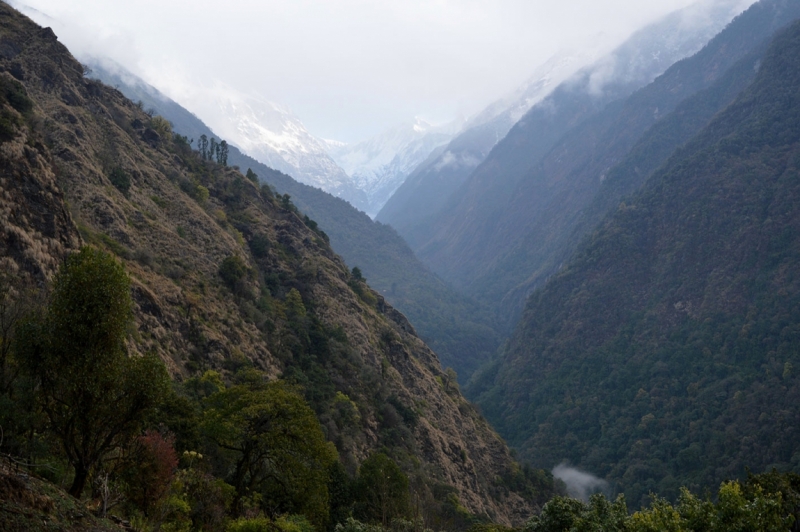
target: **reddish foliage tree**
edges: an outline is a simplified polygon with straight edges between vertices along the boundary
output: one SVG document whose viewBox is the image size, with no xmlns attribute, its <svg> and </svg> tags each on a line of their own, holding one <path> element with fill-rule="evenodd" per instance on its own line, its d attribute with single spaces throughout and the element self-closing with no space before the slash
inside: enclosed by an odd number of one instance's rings
<svg viewBox="0 0 800 532">
<path fill-rule="evenodd" d="M 135 458 L 128 471 L 127 479 L 128 493 L 128 499 L 142 510 L 145 515 L 149 515 L 153 508 L 166 494 L 173 480 L 178 464 L 178 457 L 174 447 L 174 435 L 165 435 L 153 430 L 149 430 L 137 439 L 138 450 L 135 454 Z"/>
</svg>

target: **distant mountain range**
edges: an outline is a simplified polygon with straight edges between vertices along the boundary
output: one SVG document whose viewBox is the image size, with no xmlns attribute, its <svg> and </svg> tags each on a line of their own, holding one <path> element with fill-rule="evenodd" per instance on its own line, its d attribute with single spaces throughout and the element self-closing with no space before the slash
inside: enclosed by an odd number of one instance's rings
<svg viewBox="0 0 800 532">
<path fill-rule="evenodd" d="M 367 195 L 367 206 L 365 212 L 373 218 L 412 171 L 420 164 L 438 147 L 448 143 L 464 124 L 464 120 L 457 120 L 449 124 L 434 126 L 417 117 L 414 122 L 391 128 L 367 140 L 352 144 L 327 141 L 328 153 L 350 177 L 354 185 Z"/>
<path fill-rule="evenodd" d="M 463 120 L 440 126 L 434 126 L 422 120 L 392 128 L 366 141 L 351 144 L 314 137 L 291 111 L 281 105 L 219 85 L 206 90 L 207 98 L 217 104 L 207 110 L 204 118 L 218 135 L 243 153 L 270 167 L 291 176 L 299 182 L 322 190 L 342 199 L 373 217 L 412 170 L 424 160 L 437 147 L 448 142 L 463 126 Z M 145 98 L 155 90 L 119 65 L 104 58 L 85 59 L 102 80 L 125 88 L 128 92 L 139 86 L 139 96 Z M 158 93 L 161 109 L 166 96 Z"/>
<path fill-rule="evenodd" d="M 455 184 L 450 173 L 430 172 L 417 194 L 409 198 L 410 204 L 419 205 L 418 196 L 440 198 L 441 209 L 425 218 L 401 218 L 396 222 L 383 216 L 392 204 L 391 200 L 377 219 L 396 226 L 424 262 L 451 284 L 497 309 L 498 318 L 510 328 L 516 322 L 527 294 L 557 269 L 562 235 L 570 233 L 574 217 L 592 197 L 606 170 L 627 150 L 640 133 L 683 98 L 710 83 L 746 51 L 744 42 L 754 46 L 753 39 L 741 35 L 738 41 L 720 45 L 719 62 L 711 57 L 693 78 L 679 60 L 699 50 L 736 14 L 742 3 L 728 0 L 702 3 L 670 15 L 637 33 L 611 54 L 575 74 L 530 109 L 480 163 L 448 197 L 442 181 Z M 625 99 L 652 81 L 651 97 L 641 96 L 624 114 Z M 576 171 L 580 178 L 569 175 Z"/>
<path fill-rule="evenodd" d="M 597 58 L 595 53 L 588 51 L 564 51 L 556 55 L 540 66 L 528 80 L 512 94 L 493 103 L 476 115 L 470 118 L 454 138 L 437 149 L 430 151 L 427 158 L 411 170 L 377 215 L 377 219 L 394 227 L 408 238 L 407 225 L 426 218 L 439 210 L 450 195 L 485 158 L 491 149 L 531 107 L 548 95 L 553 89 L 579 69 Z"/>
<path fill-rule="evenodd" d="M 277 104 L 230 90 L 225 90 L 215 94 L 216 112 L 210 112 L 205 118 L 218 134 L 247 154 L 270 167 L 290 175 L 302 183 L 319 188 L 337 197 L 341 197 L 360 210 L 366 210 L 368 206 L 367 195 L 354 181 L 329 155 L 325 143 L 307 131 L 302 122 L 287 109 Z"/>
<path fill-rule="evenodd" d="M 548 468 L 565 460 L 605 478 L 635 508 L 653 493 L 675 499 L 682 485 L 698 491 L 715 488 L 722 480 L 772 470 L 800 472 L 800 286 L 800 21 L 777 34 L 769 47 L 762 43 L 720 75 L 713 85 L 684 102 L 645 135 L 635 149 L 607 174 L 600 187 L 617 200 L 558 272 L 529 298 L 524 314 L 504 352 L 470 387 L 470 392 L 499 431 L 533 464 Z M 716 41 L 718 53 L 727 53 L 800 15 L 800 1 L 760 1 L 736 20 Z M 696 73 L 701 77 L 714 69 L 708 63 Z M 630 191 L 620 202 L 619 190 Z M 690 70 L 688 61 L 675 67 Z"/>
<path fill-rule="evenodd" d="M 377 216 L 378 220 L 394 226 L 416 251 L 423 246 L 434 228 L 459 199 L 453 196 L 510 130 L 533 107 L 538 107 L 542 114 L 550 116 L 550 121 L 535 124 L 540 129 L 537 142 L 524 147 L 530 152 L 518 171 L 523 171 L 565 131 L 609 102 L 627 95 L 650 82 L 675 62 L 697 51 L 750 2 L 739 0 L 708 0 L 686 7 L 637 32 L 622 45 L 608 54 L 601 38 L 581 52 L 562 51 L 536 70 L 527 82 L 512 95 L 496 102 L 471 119 L 460 134 L 413 171 Z M 501 175 L 477 187 L 486 186 L 478 193 L 492 195 L 492 189 L 508 187 L 511 176 Z M 551 95 L 557 87 L 561 90 Z"/>
</svg>

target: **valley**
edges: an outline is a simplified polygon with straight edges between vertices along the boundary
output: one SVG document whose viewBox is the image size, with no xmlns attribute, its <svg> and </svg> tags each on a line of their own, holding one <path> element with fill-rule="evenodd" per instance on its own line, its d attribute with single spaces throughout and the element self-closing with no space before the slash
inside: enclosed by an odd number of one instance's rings
<svg viewBox="0 0 800 532">
<path fill-rule="evenodd" d="M 549 55 L 520 86 L 479 112 L 444 123 L 416 118 L 355 143 L 316 137 L 290 109 L 261 95 L 218 83 L 200 85 L 181 103 L 109 56 L 76 55 L 29 6 L 0 3 L 0 526 L 4 530 L 70 530 L 346 532 L 478 532 L 706 530 L 797 530 L 800 525 L 800 23 L 798 0 L 703 0 L 651 21 L 611 48 L 598 35 L 591 46 Z"/>
</svg>

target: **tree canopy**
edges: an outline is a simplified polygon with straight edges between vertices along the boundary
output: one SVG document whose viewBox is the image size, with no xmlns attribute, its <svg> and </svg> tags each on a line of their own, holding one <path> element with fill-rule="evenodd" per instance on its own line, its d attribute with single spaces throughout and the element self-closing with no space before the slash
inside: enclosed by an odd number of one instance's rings
<svg viewBox="0 0 800 532">
<path fill-rule="evenodd" d="M 301 513 L 309 517 L 316 526 L 324 526 L 328 518 L 328 494 L 327 485 L 328 471 L 337 458 L 335 448 L 326 441 L 315 414 L 294 388 L 280 381 L 265 382 L 260 374 L 253 371 L 245 379 L 244 383 L 225 388 L 221 386 L 205 399 L 204 429 L 225 454 L 232 455 L 234 465 L 230 481 L 237 493 L 236 505 L 256 493 L 262 509 L 273 518 L 285 513 Z"/>
<path fill-rule="evenodd" d="M 125 340 L 132 321 L 130 282 L 123 266 L 110 255 L 97 249 L 87 247 L 68 257 L 55 278 L 51 299 L 44 315 L 30 318 L 21 325 L 17 338 L 16 355 L 39 387 L 38 404 L 48 419 L 48 430 L 55 435 L 75 473 L 69 493 L 80 497 L 90 472 L 98 466 L 108 452 L 135 437 L 142 421 L 169 391 L 169 377 L 162 362 L 156 356 L 128 357 L 125 347 Z"/>
</svg>

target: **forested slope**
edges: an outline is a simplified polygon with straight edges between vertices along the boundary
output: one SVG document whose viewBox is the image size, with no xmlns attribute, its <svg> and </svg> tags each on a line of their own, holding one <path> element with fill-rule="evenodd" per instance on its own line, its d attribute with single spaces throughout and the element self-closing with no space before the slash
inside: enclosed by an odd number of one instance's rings
<svg viewBox="0 0 800 532">
<path fill-rule="evenodd" d="M 464 130 L 446 146 L 436 151 L 410 175 L 378 214 L 377 219 L 396 228 L 416 252 L 425 245 L 451 210 L 467 201 L 485 200 L 471 206 L 483 222 L 492 218 L 491 214 L 484 218 L 484 211 L 496 196 L 506 199 L 529 166 L 538 160 L 564 132 L 616 99 L 622 98 L 651 81 L 675 62 L 697 51 L 729 22 L 741 9 L 741 3 L 729 0 L 704 0 L 672 13 L 636 32 L 621 46 L 560 84 L 566 64 L 583 60 L 568 53 L 558 55 L 540 67 L 528 83 L 513 98 L 521 98 L 516 101 L 495 102 L 472 119 Z M 494 146 L 501 142 L 518 121 L 518 125 L 504 142 L 514 148 L 489 156 Z M 472 172 L 488 158 L 499 162 L 488 172 Z M 536 109 L 520 119 L 536 103 Z M 460 211 L 460 217 L 470 211 Z"/>
<path fill-rule="evenodd" d="M 495 148 L 460 191 L 461 200 L 435 223 L 427 242 L 417 253 L 433 270 L 468 294 L 490 305 L 513 326 L 528 293 L 555 272 L 564 259 L 562 252 L 579 219 L 580 214 L 592 201 L 605 182 L 610 169 L 623 160 L 648 129 L 669 115 L 682 101 L 709 87 L 780 28 L 800 15 L 800 3 L 763 0 L 739 16 L 696 54 L 673 65 L 654 81 L 631 95 L 623 94 L 613 101 L 582 92 L 569 85 L 557 90 L 551 98 L 533 108 Z M 549 123 L 560 118 L 557 128 Z M 724 107 L 724 99 L 715 103 Z"/>
<path fill-rule="evenodd" d="M 625 200 L 585 242 L 564 269 L 532 296 L 507 351 L 473 388 L 485 414 L 523 455 L 544 468 L 566 460 L 606 478 L 636 506 L 651 491 L 674 498 L 681 484 L 696 490 L 712 489 L 724 478 L 744 475 L 746 466 L 757 472 L 773 467 L 800 472 L 800 380 L 798 376 L 800 327 L 800 27 L 797 22 L 773 41 L 751 86 L 683 148 L 676 151 L 635 196 Z"/>
<path fill-rule="evenodd" d="M 5 4 L 0 4 L 0 251 L 4 306 L 7 297 L 28 302 L 26 290 L 49 289 L 55 273 L 72 264 L 64 258 L 86 245 L 114 254 L 130 278 L 134 325 L 126 335 L 125 349 L 133 356 L 157 355 L 175 379 L 218 389 L 234 386 L 267 386 L 245 376 L 256 374 L 299 391 L 351 477 L 366 457 L 381 449 L 405 470 L 430 516 L 460 518 L 477 514 L 505 523 L 520 522 L 553 487 L 545 473 L 523 472 L 500 439 L 442 371 L 437 357 L 417 336 L 407 319 L 347 268 L 317 225 L 300 213 L 287 196 L 278 196 L 234 169 L 200 156 L 161 116 L 151 116 L 116 90 L 83 76 L 85 72 L 49 28 L 40 28 Z M 3 451 L 21 451 L 33 433 L 11 433 L 8 423 L 20 410 L 3 409 Z M 183 437 L 199 428 L 188 426 L 194 411 L 188 406 L 168 426 L 179 434 L 178 451 L 195 451 Z M 219 452 L 208 470 L 244 490 L 224 465 L 234 448 Z M 3 382 L 11 369 L 5 337 L 1 337 Z M 56 444 L 50 450 L 59 460 Z M 4 387 L 2 401 L 10 400 Z"/>
</svg>

